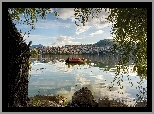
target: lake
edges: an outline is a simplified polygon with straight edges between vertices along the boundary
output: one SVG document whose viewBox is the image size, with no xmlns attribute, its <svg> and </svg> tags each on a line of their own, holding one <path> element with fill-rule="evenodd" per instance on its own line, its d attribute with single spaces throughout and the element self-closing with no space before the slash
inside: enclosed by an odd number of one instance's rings
<svg viewBox="0 0 154 114">
<path fill-rule="evenodd" d="M 39 55 L 39 57 L 37 58 L 31 58 L 32 66 L 30 73 L 30 76 L 28 88 L 28 96 L 30 97 L 38 94 L 43 95 L 61 95 L 65 96 L 69 100 L 71 100 L 73 93 L 83 87 L 87 87 L 91 90 L 93 95 L 96 100 L 99 98 L 109 97 L 111 99 L 123 100 L 126 104 L 130 105 L 134 104 L 136 100 L 145 99 L 147 98 L 147 79 L 142 79 L 140 75 L 139 77 L 136 72 L 133 72 L 132 67 L 133 69 L 132 61 L 129 62 L 128 67 L 129 67 L 128 72 L 127 74 L 122 73 L 119 75 L 115 77 L 115 65 L 116 65 L 119 58 L 118 56 L 114 56 L 110 57 L 110 61 L 108 61 L 108 56 L 106 55 Z M 65 60 L 69 57 L 76 57 L 85 58 L 89 61 L 85 64 L 66 64 L 64 60 Z"/>
</svg>

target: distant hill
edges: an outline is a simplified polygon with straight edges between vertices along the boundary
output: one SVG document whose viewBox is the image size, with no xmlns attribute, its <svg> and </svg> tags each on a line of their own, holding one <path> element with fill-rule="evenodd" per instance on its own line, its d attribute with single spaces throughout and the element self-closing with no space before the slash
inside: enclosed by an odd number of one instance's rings
<svg viewBox="0 0 154 114">
<path fill-rule="evenodd" d="M 33 45 L 29 48 L 31 49 L 41 47 L 42 47 L 44 46 L 40 44 L 38 45 Z"/>
<path fill-rule="evenodd" d="M 100 40 L 100 41 L 92 45 L 99 46 L 99 47 L 102 46 L 112 46 L 114 44 L 113 39 L 103 39 L 105 40 Z"/>
</svg>

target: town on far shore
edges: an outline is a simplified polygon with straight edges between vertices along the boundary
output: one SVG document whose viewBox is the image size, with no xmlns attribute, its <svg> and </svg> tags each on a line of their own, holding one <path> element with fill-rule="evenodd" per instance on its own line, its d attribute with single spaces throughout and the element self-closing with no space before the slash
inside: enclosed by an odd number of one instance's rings
<svg viewBox="0 0 154 114">
<path fill-rule="evenodd" d="M 103 39 L 105 40 L 100 40 L 100 41 L 94 44 L 89 44 L 73 45 L 57 46 L 44 46 L 40 44 L 38 45 L 32 45 L 30 48 L 31 50 L 35 49 L 39 52 L 37 53 L 41 55 L 44 54 L 101 54 L 101 53 L 105 54 L 111 51 L 114 43 L 113 40 L 114 39 Z M 121 51 L 119 50 L 117 50 L 117 53 Z"/>
</svg>

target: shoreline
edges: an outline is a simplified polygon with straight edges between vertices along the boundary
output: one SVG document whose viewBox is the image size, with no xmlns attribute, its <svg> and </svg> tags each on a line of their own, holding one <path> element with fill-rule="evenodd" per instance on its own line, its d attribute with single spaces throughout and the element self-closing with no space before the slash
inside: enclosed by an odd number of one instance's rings
<svg viewBox="0 0 154 114">
<path fill-rule="evenodd" d="M 38 95 L 31 97 L 29 97 L 30 101 L 29 102 L 28 107 L 146 107 L 147 105 L 147 101 L 139 102 L 135 102 L 137 103 L 133 106 L 129 106 L 122 101 L 118 101 L 113 99 L 112 100 L 108 98 L 104 98 L 94 99 L 94 98 L 91 91 L 86 87 L 84 89 L 84 87 L 80 89 L 81 90 L 76 91 L 72 97 L 71 101 L 67 101 L 67 99 L 66 97 L 57 95 L 58 96 L 52 96 Z"/>
</svg>

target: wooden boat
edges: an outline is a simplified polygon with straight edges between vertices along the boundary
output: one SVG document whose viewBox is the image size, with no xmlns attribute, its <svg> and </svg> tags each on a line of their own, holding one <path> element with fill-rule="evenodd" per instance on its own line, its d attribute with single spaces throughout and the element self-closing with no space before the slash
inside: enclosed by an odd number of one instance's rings
<svg viewBox="0 0 154 114">
<path fill-rule="evenodd" d="M 83 59 L 79 58 L 69 58 L 64 62 L 69 63 L 83 63 L 87 62 L 87 59 L 81 58 Z"/>
</svg>

